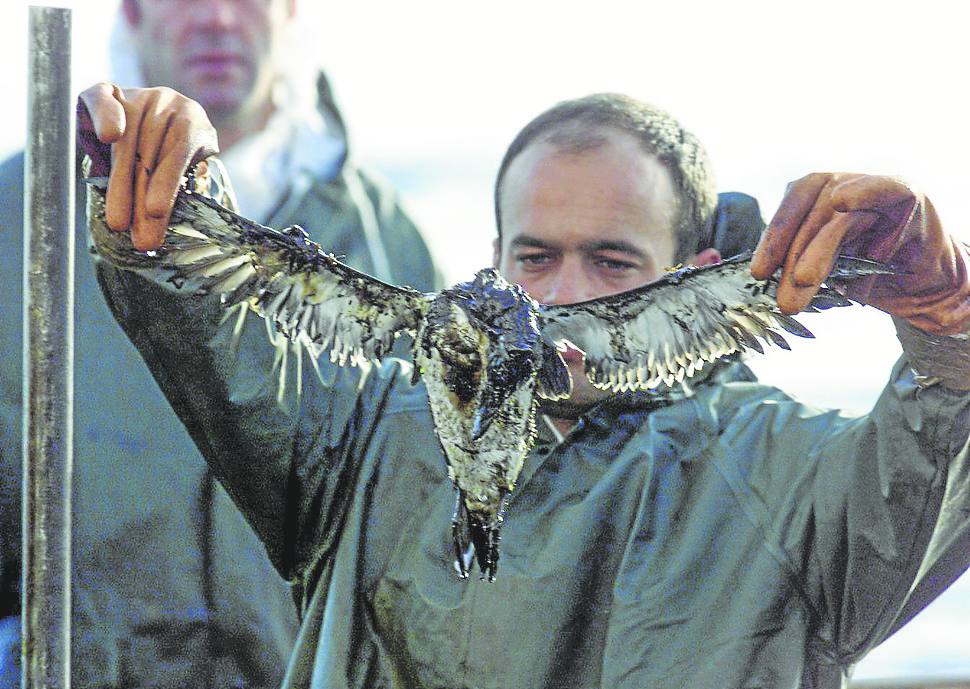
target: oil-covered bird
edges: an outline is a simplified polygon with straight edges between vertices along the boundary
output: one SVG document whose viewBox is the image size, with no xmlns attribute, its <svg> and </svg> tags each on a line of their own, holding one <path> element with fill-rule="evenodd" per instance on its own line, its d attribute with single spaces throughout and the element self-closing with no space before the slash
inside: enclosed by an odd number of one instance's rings
<svg viewBox="0 0 970 689">
<path fill-rule="evenodd" d="M 163 271 L 174 285 L 200 293 L 220 293 L 225 307 L 243 304 L 260 314 L 289 339 L 305 347 L 314 359 L 326 352 L 334 363 L 355 365 L 385 356 L 402 333 L 413 338 L 414 379 L 424 381 L 436 430 L 458 497 L 452 528 L 457 565 L 463 578 L 468 575 L 464 555 L 471 546 L 483 577 L 494 579 L 497 569 L 503 506 L 536 436 L 535 417 L 539 399 L 566 399 L 573 384 L 561 353 L 567 341 L 585 353 L 585 372 L 594 386 L 617 392 L 635 390 L 659 391 L 679 383 L 720 358 L 749 349 L 763 352 L 762 342 L 789 348 L 779 330 L 801 337 L 813 337 L 805 327 L 776 308 L 774 278 L 763 282 L 750 277 L 749 256 L 737 256 L 712 266 L 680 268 L 641 288 L 579 304 L 550 306 L 540 304 L 492 269 L 479 270 L 473 280 L 433 294 L 390 285 L 346 266 L 309 239 L 300 227 L 277 230 L 249 221 L 199 193 L 180 190 L 163 247 L 156 252 L 136 252 L 127 234 L 108 231 L 104 218 L 104 180 L 90 180 L 89 225 L 101 256 L 119 266 Z M 833 286 L 842 280 L 891 272 L 891 268 L 860 259 L 840 258 L 826 286 L 813 298 L 810 311 L 851 304 Z"/>
</svg>

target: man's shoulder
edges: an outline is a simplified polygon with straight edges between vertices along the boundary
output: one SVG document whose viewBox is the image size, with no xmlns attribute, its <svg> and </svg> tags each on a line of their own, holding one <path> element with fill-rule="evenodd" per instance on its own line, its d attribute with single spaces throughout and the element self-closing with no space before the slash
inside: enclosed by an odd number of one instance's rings
<svg viewBox="0 0 970 689">
<path fill-rule="evenodd" d="M 763 415 L 776 415 L 780 409 L 793 406 L 802 407 L 801 414 L 819 413 L 823 410 L 815 410 L 777 386 L 759 380 L 747 366 L 740 362 L 726 364 L 711 375 L 710 379 L 698 388 L 698 400 L 704 405 L 710 408 L 723 426 L 734 422 L 751 423 L 754 418 Z"/>
<path fill-rule="evenodd" d="M 24 180 L 23 180 L 25 160 L 24 152 L 20 151 L 4 159 L 0 164 L 0 194 L 5 200 L 9 197 L 15 196 L 22 197 Z"/>
<path fill-rule="evenodd" d="M 25 152 L 19 151 L 0 162 L 0 241 L 6 242 L 13 241 L 20 245 L 23 240 L 22 234 L 24 218 L 25 166 Z M 80 223 L 84 217 L 85 192 L 79 176 L 75 178 L 75 200 L 76 222 Z M 84 226 L 78 223 L 78 229 Z"/>
<path fill-rule="evenodd" d="M 24 177 L 24 155 L 22 151 L 5 159 L 0 165 L 0 242 L 6 243 L 11 242 L 22 244 Z"/>
<path fill-rule="evenodd" d="M 306 194 L 318 194 L 332 203 L 344 203 L 351 204 L 355 202 L 353 190 L 349 187 L 353 184 L 359 184 L 372 203 L 400 206 L 400 197 L 391 183 L 378 172 L 372 169 L 358 165 L 351 160 L 346 160 L 337 172 L 313 176 L 305 191 Z"/>
</svg>

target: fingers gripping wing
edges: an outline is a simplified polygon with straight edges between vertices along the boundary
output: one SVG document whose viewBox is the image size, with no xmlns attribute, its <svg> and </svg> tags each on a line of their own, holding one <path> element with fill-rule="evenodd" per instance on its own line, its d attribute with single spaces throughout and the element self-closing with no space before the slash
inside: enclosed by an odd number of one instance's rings
<svg viewBox="0 0 970 689">
<path fill-rule="evenodd" d="M 304 345 L 314 357 L 327 350 L 333 362 L 355 364 L 387 354 L 400 332 L 414 333 L 426 303 L 423 293 L 393 286 L 353 269 L 326 253 L 298 226 L 280 231 L 260 225 L 229 211 L 205 196 L 180 190 L 162 248 L 157 251 L 151 267 L 171 272 L 170 283 L 202 293 L 219 293 L 226 308 L 245 302 L 292 340 Z"/>
<path fill-rule="evenodd" d="M 543 333 L 554 341 L 569 340 L 585 351 L 587 376 L 596 387 L 617 391 L 654 388 L 662 383 L 670 385 L 691 376 L 705 365 L 735 352 L 751 349 L 764 352 L 760 340 L 788 349 L 788 345 L 776 328 L 801 337 L 813 337 L 805 327 L 779 311 L 774 297 L 775 282 L 754 280 L 749 271 L 750 258 L 747 254 L 704 268 L 689 267 L 668 274 L 654 282 L 637 289 L 584 303 L 559 306 L 543 306 Z M 815 306 L 822 307 L 849 305 L 849 301 L 833 290 L 823 288 Z"/>
</svg>

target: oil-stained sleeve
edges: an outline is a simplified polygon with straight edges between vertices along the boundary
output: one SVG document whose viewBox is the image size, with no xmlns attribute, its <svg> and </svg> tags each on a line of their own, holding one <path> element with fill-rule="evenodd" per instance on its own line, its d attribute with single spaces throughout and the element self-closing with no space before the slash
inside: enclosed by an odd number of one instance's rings
<svg viewBox="0 0 970 689">
<path fill-rule="evenodd" d="M 751 518 L 764 521 L 766 545 L 784 561 L 812 622 L 814 654 L 843 667 L 851 665 L 925 606 L 970 565 L 970 455 L 970 395 L 938 385 L 921 390 L 908 363 L 903 359 L 894 369 L 891 380 L 870 414 L 857 417 L 814 409 L 782 395 L 750 403 L 724 426 L 721 442 L 750 451 L 731 471 L 744 485 L 739 491 Z"/>
</svg>

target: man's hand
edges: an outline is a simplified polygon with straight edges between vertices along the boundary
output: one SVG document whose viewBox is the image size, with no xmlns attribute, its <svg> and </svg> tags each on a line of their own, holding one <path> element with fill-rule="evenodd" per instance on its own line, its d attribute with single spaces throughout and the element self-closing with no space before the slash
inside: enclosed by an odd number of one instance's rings
<svg viewBox="0 0 970 689">
<path fill-rule="evenodd" d="M 789 314 L 804 309 L 827 276 L 838 253 L 889 263 L 905 274 L 867 278 L 849 287 L 847 296 L 904 319 L 921 330 L 938 335 L 956 334 L 970 330 L 970 255 L 966 247 L 944 231 L 930 201 L 895 178 L 850 174 L 814 173 L 792 183 L 772 221 L 763 234 L 751 263 L 753 277 L 764 280 L 781 266 L 782 273 L 777 293 L 779 308 Z"/>
<path fill-rule="evenodd" d="M 100 82 L 80 94 L 78 105 L 78 134 L 81 145 L 93 161 L 92 176 L 101 176 L 110 173 L 106 201 L 106 218 L 109 228 L 116 231 L 131 231 L 133 245 L 144 252 L 161 246 L 181 178 L 188 168 L 218 151 L 216 133 L 204 111 L 197 103 L 168 88 L 126 89 Z"/>
</svg>

